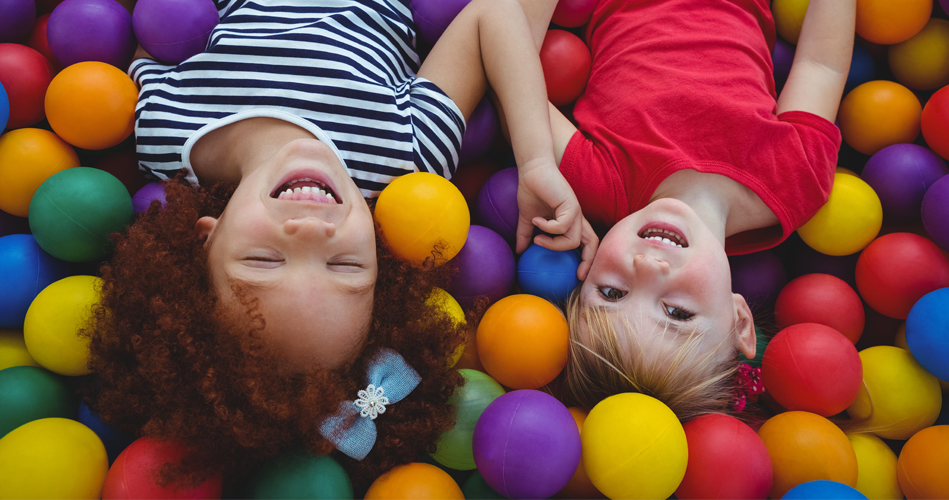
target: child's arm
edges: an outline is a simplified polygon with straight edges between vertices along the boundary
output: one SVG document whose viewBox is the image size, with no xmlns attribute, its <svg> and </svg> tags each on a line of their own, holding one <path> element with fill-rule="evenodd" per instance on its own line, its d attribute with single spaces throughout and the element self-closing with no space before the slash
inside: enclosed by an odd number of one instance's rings
<svg viewBox="0 0 949 500">
<path fill-rule="evenodd" d="M 467 118 L 485 93 L 490 83 L 504 109 L 519 172 L 518 202 L 520 215 L 517 231 L 517 252 L 523 251 L 530 243 L 534 225 L 551 234 L 562 235 L 551 238 L 541 234 L 533 239 L 537 243 L 555 250 L 568 250 L 584 244 L 583 259 L 577 275 L 583 279 L 595 252 L 597 241 L 595 234 L 582 216 L 576 196 L 559 171 L 555 157 L 544 79 L 534 35 L 525 13 L 526 8 L 534 15 L 548 15 L 556 5 L 555 0 L 526 0 L 524 9 L 516 0 L 473 0 L 455 19 L 440 38 L 420 69 L 418 75 L 435 83 L 453 100 Z"/>
<path fill-rule="evenodd" d="M 777 113 L 794 110 L 808 111 L 831 121 L 835 120 L 838 108 L 850 67 L 855 29 L 856 0 L 810 0 L 790 73 L 786 83 L 777 102 Z"/>
</svg>

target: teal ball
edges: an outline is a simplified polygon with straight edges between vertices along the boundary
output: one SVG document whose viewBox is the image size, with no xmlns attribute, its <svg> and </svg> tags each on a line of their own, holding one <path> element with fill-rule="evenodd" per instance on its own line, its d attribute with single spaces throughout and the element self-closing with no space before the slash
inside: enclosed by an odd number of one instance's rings
<svg viewBox="0 0 949 500">
<path fill-rule="evenodd" d="M 19 426 L 35 420 L 54 417 L 76 419 L 78 400 L 63 379 L 58 375 L 44 369 L 32 366 L 15 366 L 0 370 L 0 438 Z"/>
<path fill-rule="evenodd" d="M 248 486 L 246 498 L 257 499 L 354 499 L 354 494 L 352 484 L 344 469 L 331 456 L 317 456 L 301 448 L 292 448 L 263 464 L 254 475 Z"/>
</svg>

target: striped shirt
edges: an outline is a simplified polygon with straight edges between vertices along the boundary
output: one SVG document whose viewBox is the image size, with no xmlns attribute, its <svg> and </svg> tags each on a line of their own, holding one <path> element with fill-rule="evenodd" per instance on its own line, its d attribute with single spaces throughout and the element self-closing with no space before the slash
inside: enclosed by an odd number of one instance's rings
<svg viewBox="0 0 949 500">
<path fill-rule="evenodd" d="M 234 115 L 258 109 L 275 114 L 293 114 L 323 130 L 339 153 L 352 178 L 365 197 L 374 197 L 394 178 L 415 171 L 433 172 L 450 179 L 456 167 L 465 122 L 457 106 L 433 82 L 415 76 L 421 62 L 414 46 L 416 31 L 408 0 L 215 0 L 221 20 L 212 32 L 206 50 L 174 67 L 143 58 L 133 62 L 128 73 L 141 88 L 136 114 L 135 130 L 139 168 L 162 180 L 174 176 L 182 167 L 188 170 L 190 182 L 198 184 L 187 156 L 197 139 Z"/>
</svg>

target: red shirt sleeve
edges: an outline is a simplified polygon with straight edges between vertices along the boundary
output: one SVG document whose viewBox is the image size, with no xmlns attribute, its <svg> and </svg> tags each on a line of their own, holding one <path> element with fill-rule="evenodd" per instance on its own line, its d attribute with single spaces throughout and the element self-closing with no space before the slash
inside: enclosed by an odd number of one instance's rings
<svg viewBox="0 0 949 500">
<path fill-rule="evenodd" d="M 618 168 L 606 148 L 601 147 L 578 131 L 571 138 L 566 147 L 560 166 L 560 171 L 573 189 L 579 201 L 583 214 L 597 232 L 603 235 L 613 225 L 630 213 L 626 191 L 623 180 Z"/>
</svg>

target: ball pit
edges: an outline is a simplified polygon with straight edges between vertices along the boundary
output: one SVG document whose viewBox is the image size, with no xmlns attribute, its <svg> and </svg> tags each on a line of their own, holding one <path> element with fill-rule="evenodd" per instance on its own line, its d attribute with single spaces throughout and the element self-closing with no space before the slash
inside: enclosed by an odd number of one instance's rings
<svg viewBox="0 0 949 500">
<path fill-rule="evenodd" d="M 540 51 L 540 57 L 549 101 L 556 106 L 565 106 L 575 101 L 582 92 L 590 75 L 592 60 L 589 50 L 584 42 L 579 37 L 568 31 L 552 29 L 547 32 Z"/>
<path fill-rule="evenodd" d="M 150 205 L 152 201 L 158 201 L 163 208 L 166 203 L 165 193 L 163 185 L 157 182 L 150 182 L 135 192 L 131 199 L 134 213 L 137 214 L 146 211 Z"/>
<path fill-rule="evenodd" d="M 806 0 L 773 0 L 771 7 L 772 15 L 774 19 L 775 28 L 779 36 L 788 42 L 795 45 L 797 44 L 809 2 Z"/>
<path fill-rule="evenodd" d="M 495 232 L 483 226 L 471 225 L 465 244 L 452 262 L 458 267 L 458 273 L 451 282 L 448 291 L 466 309 L 471 307 L 477 298 L 486 297 L 491 304 L 508 295 L 513 288 L 515 281 L 516 266 L 513 252 L 507 242 Z"/>
<path fill-rule="evenodd" d="M 45 117 L 44 102 L 45 93 L 53 77 L 53 68 L 47 59 L 40 53 L 33 49 L 23 45 L 12 43 L 0 43 L 0 82 L 3 86 L 9 99 L 9 118 L 6 125 L 8 129 L 13 129 L 31 126 L 41 121 Z"/>
<path fill-rule="evenodd" d="M 131 18 L 132 27 L 136 38 L 148 54 L 163 62 L 177 64 L 205 50 L 212 29 L 219 23 L 219 15 L 215 3 L 211 0 L 137 0 Z"/>
<path fill-rule="evenodd" d="M 828 200 L 811 219 L 796 231 L 808 246 L 822 253 L 834 256 L 849 255 L 860 251 L 876 238 L 882 226 L 882 207 L 879 198 L 869 185 L 856 176 L 836 172 L 832 190 Z"/>
<path fill-rule="evenodd" d="M 900 500 L 904 497 L 897 477 L 897 456 L 883 440 L 873 434 L 865 433 L 847 435 L 856 454 L 858 465 L 858 479 L 855 488 L 869 498 Z"/>
<path fill-rule="evenodd" d="M 24 341 L 22 331 L 17 330 L 0 328 L 0 370 L 17 366 L 32 366 L 39 367 L 39 364 L 33 359 L 28 350 Z"/>
<path fill-rule="evenodd" d="M 945 473 L 949 465 L 949 425 L 938 425 L 922 429 L 911 437 L 903 447 L 899 456 L 897 470 L 899 483 L 907 499 L 942 498 L 949 498 L 949 478 Z"/>
<path fill-rule="evenodd" d="M 913 305 L 924 295 L 935 290 L 949 285 L 949 260 L 933 242 L 923 237 L 910 233 L 891 233 L 874 240 L 861 254 L 856 266 L 856 280 L 859 293 L 870 307 L 887 316 L 905 320 Z"/>
<path fill-rule="evenodd" d="M 316 456 L 301 448 L 293 448 L 268 461 L 256 471 L 246 490 L 249 499 L 301 498 L 354 499 L 352 483 L 345 471 L 336 460 L 329 456 Z"/>
<path fill-rule="evenodd" d="M 134 437 L 117 429 L 116 427 L 104 423 L 94 411 L 82 401 L 79 405 L 78 414 L 75 419 L 96 433 L 105 447 L 111 465 L 120 453 L 126 449 L 131 443 L 135 441 Z M 73 407 L 71 413 L 76 414 Z"/>
<path fill-rule="evenodd" d="M 0 371 L 0 406 L 3 410 L 0 414 L 0 439 L 21 425 L 44 418 L 71 418 L 75 416 L 76 400 L 68 386 L 62 378 L 44 369 L 31 366 L 16 366 Z"/>
<path fill-rule="evenodd" d="M 943 88 L 938 90 L 928 99 L 920 117 L 922 134 L 928 146 L 943 158 L 949 158 L 949 88 Z"/>
<path fill-rule="evenodd" d="M 949 21 L 943 19 L 931 18 L 919 33 L 907 40 L 889 47 L 887 54 L 889 66 L 897 81 L 914 90 L 934 90 L 949 84 Z"/>
<path fill-rule="evenodd" d="M 422 463 L 411 463 L 394 467 L 375 480 L 366 492 L 364 500 L 466 500 L 460 488 L 451 476 L 434 465 Z"/>
<path fill-rule="evenodd" d="M 798 323 L 818 323 L 832 328 L 841 333 L 854 344 L 861 338 L 865 323 L 865 312 L 860 298 L 853 288 L 841 279 L 827 274 L 808 274 L 794 279 L 783 288 L 777 298 L 774 309 L 776 326 L 782 329 Z"/>
<path fill-rule="evenodd" d="M 0 43 L 11 42 L 18 42 L 27 36 L 34 21 L 36 16 L 36 5 L 34 0 L 8 0 L 0 4 Z"/>
<path fill-rule="evenodd" d="M 10 105 L 8 96 L 1 82 L 0 84 L 0 131 L 2 131 L 6 126 L 9 117 Z"/>
<path fill-rule="evenodd" d="M 570 28 L 579 27 L 588 23 L 592 15 L 593 10 L 597 4 L 597 0 L 559 0 L 552 16 L 551 22 L 561 27 Z"/>
<path fill-rule="evenodd" d="M 79 166 L 78 156 L 71 146 L 51 132 L 40 129 L 26 128 L 11 131 L 0 136 L 0 210 L 19 217 L 27 217 L 32 197 L 41 184 L 57 172 Z M 23 165 L 30 165 L 29 170 Z"/>
<path fill-rule="evenodd" d="M 4 286 L 0 290 L 0 328 L 22 328 L 27 311 L 37 294 L 50 284 L 67 276 L 69 272 L 68 265 L 64 262 L 51 256 L 40 248 L 33 236 L 26 234 L 14 234 L 0 237 L 0 272 L 4 277 Z"/>
<path fill-rule="evenodd" d="M 144 437 L 137 439 L 121 452 L 110 468 L 102 486 L 101 499 L 108 500 L 157 498 L 178 499 L 219 499 L 222 495 L 223 482 L 221 476 L 214 476 L 197 485 L 187 486 L 172 483 L 161 487 L 157 482 L 156 474 L 164 464 L 181 461 L 187 455 L 187 446 L 178 441 L 162 441 L 151 438 Z"/>
<path fill-rule="evenodd" d="M 124 7 L 114 0 L 65 0 L 57 6 L 50 15 L 47 30 L 47 37 L 50 48 L 57 61 L 66 67 L 85 61 L 99 61 L 125 71 L 136 48 L 136 40 L 133 32 L 131 15 Z"/>
<path fill-rule="evenodd" d="M 942 380 L 949 380 L 949 288 L 941 288 L 925 295 L 914 304 L 907 318 L 905 325 L 905 340 L 916 361 L 930 373 Z"/>
<path fill-rule="evenodd" d="M 475 427 L 480 417 L 489 404 L 505 393 L 504 388 L 488 375 L 476 370 L 463 369 L 459 370 L 465 380 L 465 385 L 456 389 L 449 401 L 455 411 L 455 423 L 452 428 L 442 433 L 437 443 L 437 451 L 431 455 L 438 463 L 456 470 L 471 470 L 476 468 L 472 445 Z"/>
<path fill-rule="evenodd" d="M 576 276 L 581 260 L 580 254 L 577 250 L 557 251 L 548 249 L 532 243 L 523 253 L 517 262 L 517 282 L 522 292 L 542 297 L 556 304 L 563 302 L 580 283 Z"/>
<path fill-rule="evenodd" d="M 486 95 L 476 107 L 467 121 L 462 141 L 462 146 L 459 154 L 461 163 L 468 163 L 478 160 L 486 154 L 492 145 L 497 135 L 500 126 L 497 112 L 489 99 Z"/>
<path fill-rule="evenodd" d="M 26 45 L 32 48 L 42 54 L 47 59 L 54 69 L 54 73 L 58 73 L 63 67 L 54 56 L 50 48 L 47 35 L 49 18 L 51 14 L 45 14 L 37 18 L 32 29 L 26 40 Z"/>
<path fill-rule="evenodd" d="M 932 14 L 933 6 L 933 0 L 907 0 L 900 2 L 894 2 L 890 0 L 858 0 L 856 12 L 856 33 L 872 43 L 888 45 L 899 43 L 910 38 L 919 32 L 926 24 Z"/>
<path fill-rule="evenodd" d="M 900 222 L 911 222 L 920 218 L 922 200 L 928 188 L 939 179 L 949 173 L 949 169 L 944 161 L 930 149 L 913 144 L 896 144 L 882 149 L 872 156 L 863 169 L 861 177 L 879 196 L 885 220 Z"/>
<path fill-rule="evenodd" d="M 822 480 L 816 480 L 800 484 L 790 489 L 782 498 L 786 500 L 820 500 L 832 498 L 836 500 L 865 500 L 868 498 L 856 489 L 848 485 L 836 481 Z"/>
<path fill-rule="evenodd" d="M 913 142 L 920 133 L 922 107 L 917 97 L 908 88 L 895 82 L 884 80 L 874 80 L 856 87 L 845 96 L 839 108 L 838 120 L 843 139 L 854 149 L 864 154 L 871 155 L 883 148 L 892 144 Z"/>
<path fill-rule="evenodd" d="M 924 226 L 929 237 L 944 250 L 949 250 L 949 225 L 945 216 L 949 211 L 949 175 L 932 184 L 924 196 L 921 205 L 921 215 Z"/>
<path fill-rule="evenodd" d="M 25 342 L 32 357 L 43 367 L 58 374 L 72 376 L 85 375 L 91 373 L 87 363 L 89 353 L 88 338 L 77 336 L 78 332 L 91 317 L 93 305 L 97 302 L 102 280 L 96 276 L 69 276 L 55 282 L 43 289 L 35 298 L 28 309 L 23 328 Z"/>
<path fill-rule="evenodd" d="M 584 499 L 605 498 L 601 492 L 594 486 L 587 473 L 581 455 L 581 459 L 573 475 L 568 482 L 567 485 L 554 495 L 554 498 L 571 499 Z M 567 408 L 577 425 L 578 430 L 582 435 L 582 428 L 589 413 L 580 408 L 574 407 Z"/>
<path fill-rule="evenodd" d="M 519 212 L 517 202 L 518 172 L 516 168 L 505 168 L 494 174 L 485 182 L 478 195 L 476 205 L 475 222 L 496 232 L 513 248 L 515 243 Z"/>
<path fill-rule="evenodd" d="M 862 44 L 855 44 L 853 50 L 850 68 L 844 90 L 845 94 L 864 83 L 874 80 L 876 73 L 876 63 L 873 57 L 867 49 Z"/>
</svg>

